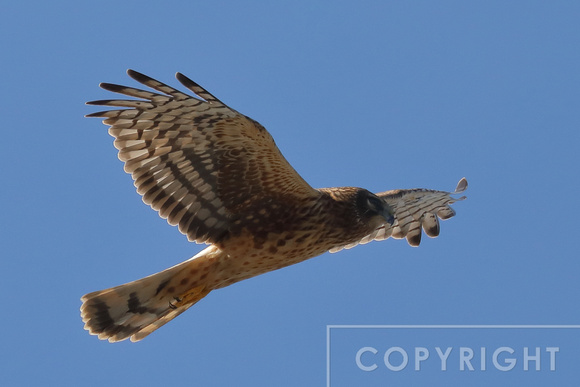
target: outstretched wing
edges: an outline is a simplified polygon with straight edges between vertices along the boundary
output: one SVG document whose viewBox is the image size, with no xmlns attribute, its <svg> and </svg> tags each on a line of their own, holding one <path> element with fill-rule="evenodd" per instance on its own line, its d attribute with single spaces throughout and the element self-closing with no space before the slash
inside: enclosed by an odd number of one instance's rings
<svg viewBox="0 0 580 387">
<path fill-rule="evenodd" d="M 200 86 L 180 73 L 175 74 L 178 81 L 202 99 L 190 96 L 156 80 L 132 70 L 127 70 L 128 76 L 160 93 L 106 83 L 100 85 L 103 89 L 137 98 L 129 100 L 103 100 L 90 102 L 86 104 L 120 107 L 128 109 L 104 111 L 90 114 L 86 117 L 104 117 L 103 123 L 110 126 L 109 133 L 115 138 L 114 145 L 119 151 L 119 157 L 125 164 L 125 171 L 132 175 L 138 193 L 143 196 L 143 201 L 154 209 L 172 225 L 178 225 L 180 231 L 187 235 L 188 239 L 200 243 L 215 243 L 221 239 L 238 216 L 253 203 L 263 197 L 282 197 L 287 201 L 298 200 L 317 194 L 287 162 L 264 127 L 255 121 L 228 107 Z"/>
<path fill-rule="evenodd" d="M 376 194 L 390 206 L 394 213 L 395 222 L 391 225 L 387 223 L 378 227 L 375 231 L 354 243 L 334 248 L 329 252 L 336 252 L 345 248 L 349 249 L 359 244 L 364 244 L 376 240 L 382 240 L 392 237 L 398 239 L 406 238 L 410 246 L 419 246 L 423 229 L 429 237 L 437 237 L 440 231 L 439 218 L 445 220 L 454 216 L 455 212 L 449 205 L 466 198 L 465 197 L 455 198 L 451 196 L 465 191 L 468 185 L 467 180 L 463 177 L 459 182 L 454 192 L 450 192 L 422 189 L 393 190 Z"/>
</svg>

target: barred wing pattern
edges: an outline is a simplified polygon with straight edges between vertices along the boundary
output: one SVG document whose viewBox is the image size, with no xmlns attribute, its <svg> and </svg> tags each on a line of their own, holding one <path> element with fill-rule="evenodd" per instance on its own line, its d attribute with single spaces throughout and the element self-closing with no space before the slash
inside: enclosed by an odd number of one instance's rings
<svg viewBox="0 0 580 387">
<path fill-rule="evenodd" d="M 105 83 L 100 85 L 104 89 L 134 98 L 95 101 L 88 104 L 125 108 L 94 113 L 87 116 L 104 118 L 119 154 L 144 201 L 192 241 L 212 244 L 191 259 L 145 278 L 111 288 L 89 293 L 82 297 L 81 316 L 89 333 L 112 342 L 128 339 L 138 341 L 183 312 L 216 289 L 306 260 L 329 250 L 333 252 L 373 240 L 405 237 L 410 245 L 417 246 L 420 242 L 423 228 L 428 236 L 435 237 L 439 232 L 439 218 L 446 219 L 456 214 L 449 205 L 464 198 L 453 198 L 467 188 L 467 180 L 461 179 L 454 193 L 421 189 L 387 191 L 376 195 L 362 188 L 338 187 L 315 190 L 305 182 L 283 157 L 269 133 L 257 122 L 228 107 L 200 86 L 178 72 L 176 78 L 198 97 L 191 96 L 130 69 L 127 74 L 155 92 Z"/>
<path fill-rule="evenodd" d="M 445 220 L 453 217 L 456 213 L 450 205 L 466 197 L 455 198 L 451 196 L 465 191 L 468 185 L 467 180 L 463 177 L 458 183 L 454 192 L 439 191 L 424 189 L 406 189 L 392 190 L 376 194 L 390 206 L 394 213 L 395 221 L 392 225 L 384 224 L 359 241 L 331 249 L 330 252 L 335 252 L 345 249 L 349 249 L 360 244 L 365 244 L 375 240 L 379 241 L 392 237 L 396 239 L 406 238 L 410 246 L 419 246 L 423 229 L 429 238 L 438 236 L 440 231 L 439 218 Z"/>
<path fill-rule="evenodd" d="M 103 123 L 110 126 L 109 133 L 115 138 L 114 145 L 119 151 L 119 159 L 125 162 L 125 171 L 131 174 L 138 192 L 143 196 L 143 201 L 154 209 L 172 225 L 177 225 L 190 241 L 201 243 L 217 243 L 226 235 L 230 227 L 249 204 L 263 196 L 283 196 L 290 201 L 317 195 L 316 191 L 306 183 L 285 159 L 264 126 L 228 107 L 200 86 L 180 73 L 175 74 L 178 81 L 202 99 L 190 96 L 136 71 L 128 70 L 128 74 L 134 79 L 160 93 L 106 83 L 100 85 L 103 89 L 136 98 L 132 100 L 104 100 L 89 102 L 87 104 L 129 108 L 92 113 L 86 116 L 106 118 Z"/>
</svg>

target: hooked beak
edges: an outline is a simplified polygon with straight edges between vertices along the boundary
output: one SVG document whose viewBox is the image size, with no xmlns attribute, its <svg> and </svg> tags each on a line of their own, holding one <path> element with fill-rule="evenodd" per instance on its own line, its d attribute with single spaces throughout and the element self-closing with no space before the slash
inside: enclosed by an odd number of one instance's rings
<svg viewBox="0 0 580 387">
<path fill-rule="evenodd" d="M 389 205 L 385 203 L 383 214 L 382 214 L 388 224 L 389 223 L 392 227 L 395 221 L 394 212 Z"/>
</svg>

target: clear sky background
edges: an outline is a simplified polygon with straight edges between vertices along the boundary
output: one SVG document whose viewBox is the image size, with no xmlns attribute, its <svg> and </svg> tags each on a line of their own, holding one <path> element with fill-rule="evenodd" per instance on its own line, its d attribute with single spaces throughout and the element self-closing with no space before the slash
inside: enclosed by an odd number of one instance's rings
<svg viewBox="0 0 580 387">
<path fill-rule="evenodd" d="M 0 285 L 3 310 L 0 322 L 0 385 L 28 385 L 325 386 L 328 324 L 580 324 L 580 261 L 578 257 L 580 133 L 580 3 L 573 1 L 291 1 L 196 1 L 142 2 L 14 1 L 3 5 L 0 18 L 2 145 L 1 159 L 2 190 Z M 140 200 L 100 120 L 82 117 L 96 108 L 83 105 L 85 101 L 112 97 L 97 87 L 99 81 L 135 85 L 124 73 L 129 67 L 176 86 L 175 71 L 183 72 L 235 109 L 263 123 L 296 170 L 314 187 L 353 185 L 376 191 L 418 187 L 451 190 L 462 176 L 469 178 L 468 200 L 456 204 L 457 217 L 442 223 L 441 235 L 414 248 L 399 240 L 378 242 L 323 256 L 216 291 L 184 314 L 140 343 L 104 343 L 85 332 L 78 312 L 82 294 L 138 279 L 185 260 L 204 248 L 191 243 Z M 428 376 L 431 384 L 496 385 L 576 385 L 580 355 L 565 351 L 564 344 L 578 341 L 580 330 L 565 330 L 549 341 L 533 335 L 521 342 L 531 346 L 561 345 L 559 370 L 550 373 L 544 361 L 540 372 L 500 372 L 496 370 L 459 372 L 455 359 L 449 371 L 389 372 L 380 360 L 387 347 L 487 346 L 489 351 L 503 345 L 522 350 L 516 334 L 473 332 L 462 342 L 463 331 L 436 332 L 417 342 L 417 334 L 402 331 L 394 342 L 381 336 L 338 338 L 335 360 L 345 359 L 331 385 L 397 385 L 417 385 Z M 371 375 L 356 368 L 353 353 L 352 348 L 376 346 L 379 369 Z"/>
</svg>

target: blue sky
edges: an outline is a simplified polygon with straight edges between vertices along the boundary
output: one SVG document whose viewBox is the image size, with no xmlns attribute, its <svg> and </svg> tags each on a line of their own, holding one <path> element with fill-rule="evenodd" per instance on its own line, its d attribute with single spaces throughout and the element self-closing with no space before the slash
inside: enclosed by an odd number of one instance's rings
<svg viewBox="0 0 580 387">
<path fill-rule="evenodd" d="M 3 150 L 0 154 L 3 177 L 0 288 L 5 309 L 0 324 L 0 385 L 227 385 L 286 386 L 327 385 L 327 325 L 374 324 L 580 324 L 578 251 L 580 106 L 580 4 L 572 1 L 412 1 L 295 1 L 55 2 L 23 1 L 3 5 L 0 27 Z M 404 241 L 390 240 L 323 256 L 216 291 L 177 319 L 139 343 L 109 344 L 87 334 L 79 317 L 80 295 L 140 278 L 185 260 L 201 250 L 140 201 L 101 121 L 82 117 L 95 110 L 83 102 L 111 97 L 97 87 L 99 81 L 135 85 L 124 73 L 129 67 L 176 86 L 175 71 L 183 72 L 229 105 L 265 125 L 292 166 L 314 187 L 353 185 L 374 191 L 418 187 L 451 190 L 463 175 L 469 179 L 468 199 L 455 205 L 458 215 L 442 224 L 441 235 L 412 249 Z M 430 383 L 482 385 L 573 385 L 578 379 L 577 360 L 580 355 L 566 347 L 578 342 L 579 329 L 540 332 L 435 330 L 430 332 L 386 331 L 336 336 L 331 359 L 336 360 L 332 385 L 418 385 L 428 376 Z M 383 362 L 373 374 L 355 368 L 355 349 L 370 346 L 382 353 L 395 345 L 405 348 L 445 346 L 479 348 L 560 346 L 558 369 L 523 372 L 520 365 L 511 372 L 485 371 L 434 370 L 390 372 Z"/>
</svg>

